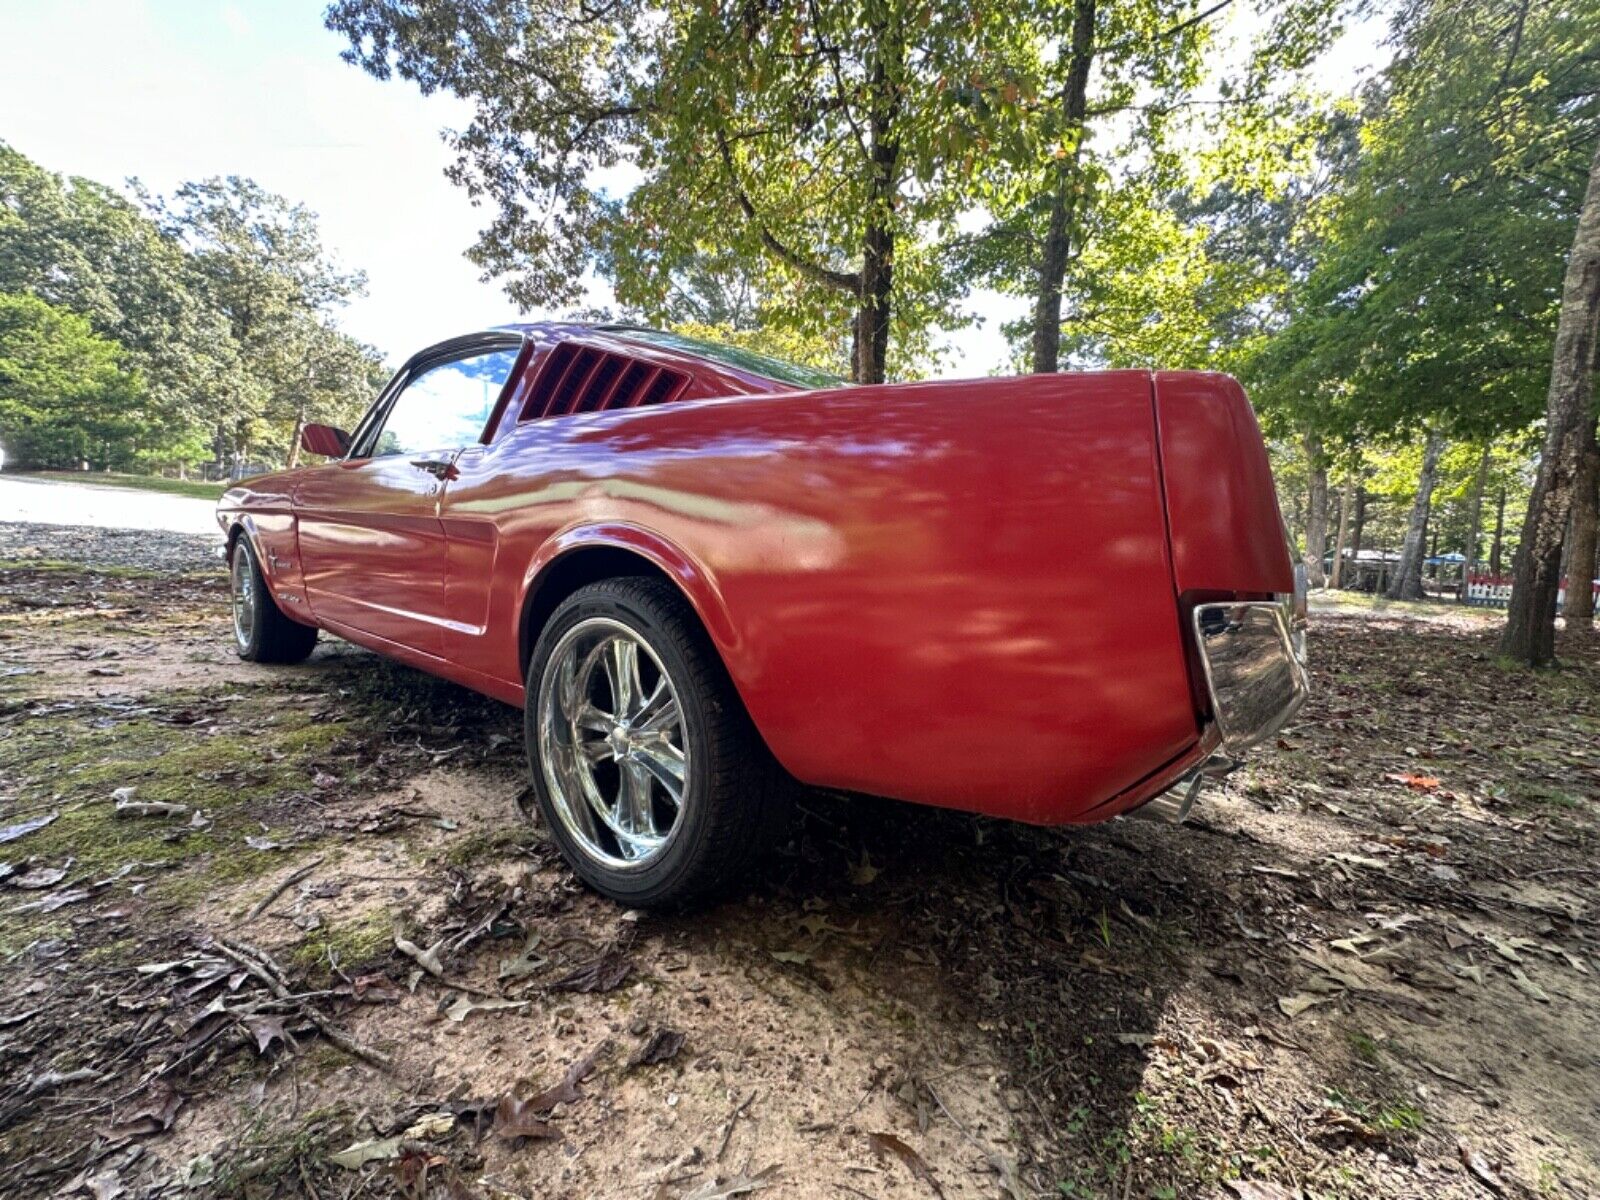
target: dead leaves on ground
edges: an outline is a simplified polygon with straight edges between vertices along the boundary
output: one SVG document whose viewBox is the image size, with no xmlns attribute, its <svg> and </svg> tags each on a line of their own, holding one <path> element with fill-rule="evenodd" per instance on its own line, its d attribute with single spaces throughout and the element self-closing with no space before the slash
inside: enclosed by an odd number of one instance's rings
<svg viewBox="0 0 1600 1200">
<path fill-rule="evenodd" d="M 559 1131 L 548 1121 L 557 1105 L 573 1105 L 585 1098 L 578 1085 L 594 1073 L 597 1053 L 590 1053 L 573 1064 L 557 1084 L 530 1097 L 522 1098 L 513 1093 L 503 1096 L 495 1107 L 493 1128 L 496 1136 L 516 1143 L 521 1139 L 550 1139 L 560 1137 Z"/>
<path fill-rule="evenodd" d="M 583 993 L 610 992 L 620 987 L 631 971 L 631 962 L 619 952 L 609 951 L 581 965 L 549 984 L 549 990 Z"/>
<path fill-rule="evenodd" d="M 904 1164 L 914 1178 L 926 1185 L 939 1200 L 943 1200 L 943 1190 L 926 1162 L 918 1152 L 894 1134 L 883 1132 L 871 1132 L 868 1139 L 880 1160 L 884 1157 L 884 1151 L 890 1152 Z"/>
</svg>

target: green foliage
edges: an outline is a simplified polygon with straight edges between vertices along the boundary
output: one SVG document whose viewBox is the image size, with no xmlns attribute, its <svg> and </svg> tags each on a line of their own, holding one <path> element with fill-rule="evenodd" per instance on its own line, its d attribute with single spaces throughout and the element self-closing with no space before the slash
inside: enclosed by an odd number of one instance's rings
<svg viewBox="0 0 1600 1200">
<path fill-rule="evenodd" d="M 230 449 L 236 456 L 260 455 L 263 441 L 287 456 L 291 433 L 300 419 L 349 420 L 370 398 L 378 356 L 328 325 L 330 308 L 362 287 L 361 275 L 340 271 L 320 243 L 313 214 L 242 179 L 214 180 L 185 185 L 167 205 L 134 190 L 143 207 L 95 181 L 56 176 L 0 142 L 0 292 L 34 297 L 60 311 L 79 315 L 93 334 L 116 347 L 115 368 L 127 376 L 123 388 L 93 409 L 84 390 L 62 392 L 52 403 L 50 418 L 32 418 L 40 430 L 9 447 L 14 461 L 43 467 L 77 463 L 148 469 L 195 465 Z"/>
<path fill-rule="evenodd" d="M 1600 7 L 1590 2 L 1569 6 L 1531 6 L 1516 0 L 1463 5 L 1436 0 L 1409 0 L 1395 17 L 1396 60 L 1369 92 L 1355 156 L 1345 147 L 1342 186 L 1315 205 L 1301 224 L 1311 264 L 1289 302 L 1290 320 L 1252 368 L 1267 403 L 1346 440 L 1382 437 L 1434 421 L 1458 436 L 1484 438 L 1525 427 L 1541 410 L 1563 271 L 1594 138 L 1600 131 Z"/>
<path fill-rule="evenodd" d="M 126 466 L 132 459 L 146 394 L 141 375 L 121 369 L 122 349 L 113 342 L 95 334 L 88 319 L 27 295 L 0 293 L 0 441 L 11 460 L 67 468 L 86 462 L 97 469 Z"/>
</svg>

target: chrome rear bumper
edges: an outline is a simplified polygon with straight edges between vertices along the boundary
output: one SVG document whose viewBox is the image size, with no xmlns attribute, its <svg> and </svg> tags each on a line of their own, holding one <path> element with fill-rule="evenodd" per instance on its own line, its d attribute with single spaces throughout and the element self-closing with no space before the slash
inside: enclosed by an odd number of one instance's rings
<svg viewBox="0 0 1600 1200">
<path fill-rule="evenodd" d="M 1309 679 L 1305 663 L 1305 593 L 1302 568 L 1296 572 L 1296 594 L 1275 601 L 1216 603 L 1197 606 L 1193 614 L 1195 636 L 1221 749 L 1131 814 L 1174 822 L 1186 820 L 1206 780 L 1221 778 L 1241 765 L 1235 755 L 1272 737 L 1294 717 L 1309 696 Z"/>
<path fill-rule="evenodd" d="M 1214 718 L 1227 751 L 1236 752 L 1255 746 L 1277 733 L 1301 709 L 1309 694 L 1309 680 L 1305 665 L 1303 632 L 1296 628 L 1294 609 L 1286 603 L 1273 601 L 1201 604 L 1193 612 L 1194 629 Z"/>
</svg>

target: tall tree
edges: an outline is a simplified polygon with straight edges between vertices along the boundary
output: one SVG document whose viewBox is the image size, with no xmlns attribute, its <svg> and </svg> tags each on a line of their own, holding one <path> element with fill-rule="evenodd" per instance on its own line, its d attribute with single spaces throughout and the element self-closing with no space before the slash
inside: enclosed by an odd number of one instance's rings
<svg viewBox="0 0 1600 1200">
<path fill-rule="evenodd" d="M 346 57 L 381 79 L 397 73 L 426 91 L 446 90 L 472 103 L 474 119 L 451 139 L 458 156 L 451 177 L 497 211 L 470 255 L 523 306 L 569 304 L 578 298 L 588 269 L 609 266 L 620 301 L 648 309 L 660 302 L 683 263 L 732 256 L 760 265 L 764 290 L 778 298 L 769 315 L 806 333 L 849 328 L 854 376 L 862 382 L 881 381 L 892 368 L 891 342 L 918 349 L 933 327 L 954 322 L 953 300 L 966 285 L 939 247 L 988 186 L 982 164 L 999 155 L 1025 153 L 1029 43 L 1020 8 L 857 0 L 761 5 L 732 0 L 658 8 L 633 0 L 597 7 L 562 0 L 337 0 L 327 22 L 351 41 Z M 624 200 L 608 194 L 598 173 L 624 162 L 634 164 L 640 178 Z"/>
<path fill-rule="evenodd" d="M 183 184 L 169 200 L 148 200 L 168 234 L 186 249 L 198 289 L 225 321 L 243 368 L 214 414 L 217 434 L 241 463 L 258 443 L 276 393 L 282 392 L 284 346 L 300 340 L 307 323 L 319 324 L 337 307 L 365 289 L 364 274 L 344 269 L 322 242 L 314 213 L 243 178 L 228 176 Z"/>
<path fill-rule="evenodd" d="M 1600 307 L 1600 146 L 1597 142 L 1567 264 L 1550 376 L 1541 459 L 1514 563 L 1512 595 L 1500 648 L 1506 656 L 1537 666 L 1547 664 L 1554 659 L 1554 630 L 1563 544 L 1581 458 L 1594 436 L 1593 378 Z"/>
<path fill-rule="evenodd" d="M 149 384 L 144 415 L 152 444 L 175 444 L 205 425 L 216 397 L 236 385 L 239 365 L 227 327 L 198 291 L 182 247 L 128 199 L 97 182 L 55 175 L 0 142 L 0 291 L 25 292 L 87 317 L 96 332 L 117 342 L 125 350 L 119 359 L 125 369 L 138 371 Z"/>
<path fill-rule="evenodd" d="M 141 406 L 146 397 L 141 375 L 121 369 L 122 348 L 96 333 L 87 318 L 29 295 L 0 293 L 0 437 L 17 463 L 40 467 L 74 468 L 83 462 L 94 468 L 126 467 L 131 459 L 133 442 L 145 428 Z"/>
<path fill-rule="evenodd" d="M 1402 544 L 1400 559 L 1396 566 L 1387 591 L 1388 598 L 1397 600 L 1422 599 L 1424 595 L 1421 581 L 1423 561 L 1427 555 L 1426 536 L 1434 489 L 1437 483 L 1439 459 L 1444 449 L 1444 439 L 1438 430 L 1429 430 L 1423 451 L 1418 485 Z"/>
<path fill-rule="evenodd" d="M 1178 223 L 1142 220 L 1186 184 L 1181 167 L 1206 157 L 1195 148 L 1228 139 L 1232 148 L 1206 166 L 1213 178 L 1232 173 L 1281 137 L 1287 114 L 1302 115 L 1291 79 L 1336 33 L 1340 0 L 1267 0 L 1254 6 L 1269 28 L 1243 68 L 1222 73 L 1214 69 L 1219 24 L 1229 12 L 1232 0 L 1075 0 L 1069 3 L 1041 3 L 1033 24 L 1045 37 L 1040 102 L 1034 109 L 1037 152 L 1022 163 L 991 206 L 997 217 L 975 257 L 1001 289 L 1029 297 L 1031 316 L 1013 330 L 1027 341 L 1026 362 L 1035 373 L 1059 370 L 1063 350 L 1103 313 L 1106 257 L 1126 259 L 1136 280 L 1139 264 L 1153 266 L 1149 234 L 1164 231 L 1169 255 L 1192 256 L 1195 247 Z M 1177 306 L 1163 305 L 1140 313 L 1140 320 L 1159 322 L 1183 315 Z M 1130 214 L 1142 230 L 1131 239 Z"/>
<path fill-rule="evenodd" d="M 1469 581 L 1478 560 L 1478 551 L 1481 529 L 1482 503 L 1493 452 L 1492 443 L 1483 447 L 1468 497 L 1468 530 L 1463 546 L 1462 578 L 1457 598 L 1459 603 L 1465 604 L 1469 598 Z"/>
<path fill-rule="evenodd" d="M 1580 453 L 1574 480 L 1574 494 L 1571 522 L 1571 536 L 1564 615 L 1568 631 L 1592 632 L 1595 604 L 1593 582 L 1600 574 L 1600 556 L 1597 552 L 1597 544 L 1600 540 L 1600 451 L 1595 428 L 1591 423 Z"/>
</svg>

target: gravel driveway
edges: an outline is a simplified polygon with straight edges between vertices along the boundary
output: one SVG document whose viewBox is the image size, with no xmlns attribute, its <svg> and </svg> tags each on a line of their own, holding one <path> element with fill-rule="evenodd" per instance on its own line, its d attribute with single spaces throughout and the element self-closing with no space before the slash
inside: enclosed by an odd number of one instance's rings
<svg viewBox="0 0 1600 1200">
<path fill-rule="evenodd" d="M 214 501 L 121 488 L 26 477 L 0 477 L 0 561 L 46 560 L 143 569 L 164 573 L 219 569 L 213 550 L 223 542 L 213 516 Z"/>
<path fill-rule="evenodd" d="M 222 543 L 221 537 L 164 531 L 116 529 L 70 525 L 54 525 L 28 522 L 0 521 L 0 561 L 64 561 L 89 565 L 136 568 L 161 573 L 176 573 L 200 570 L 223 570 L 214 552 Z"/>
</svg>

